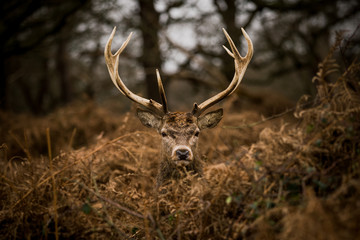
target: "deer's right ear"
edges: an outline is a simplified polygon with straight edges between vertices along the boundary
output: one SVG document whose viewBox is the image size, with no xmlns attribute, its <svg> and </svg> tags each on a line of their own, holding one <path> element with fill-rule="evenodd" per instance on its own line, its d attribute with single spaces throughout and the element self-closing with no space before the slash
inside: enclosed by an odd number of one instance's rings
<svg viewBox="0 0 360 240">
<path fill-rule="evenodd" d="M 212 128 L 216 126 L 219 123 L 223 116 L 223 110 L 221 107 L 220 109 L 207 113 L 204 115 L 199 117 L 198 120 L 198 125 L 200 129 Z"/>
<path fill-rule="evenodd" d="M 159 129 L 161 124 L 161 117 L 154 113 L 149 111 L 143 110 L 138 108 L 136 114 L 139 119 L 140 119 L 141 123 L 147 127 L 156 128 L 154 129 Z"/>
</svg>

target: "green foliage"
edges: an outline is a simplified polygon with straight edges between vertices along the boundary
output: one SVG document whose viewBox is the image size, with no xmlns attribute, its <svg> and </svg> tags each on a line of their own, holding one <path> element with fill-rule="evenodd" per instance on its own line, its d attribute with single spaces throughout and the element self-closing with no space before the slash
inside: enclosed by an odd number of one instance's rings
<svg viewBox="0 0 360 240">
<path fill-rule="evenodd" d="M 84 203 L 81 208 L 81 211 L 85 213 L 86 214 L 90 214 L 92 212 L 92 208 L 91 207 L 88 203 Z"/>
</svg>

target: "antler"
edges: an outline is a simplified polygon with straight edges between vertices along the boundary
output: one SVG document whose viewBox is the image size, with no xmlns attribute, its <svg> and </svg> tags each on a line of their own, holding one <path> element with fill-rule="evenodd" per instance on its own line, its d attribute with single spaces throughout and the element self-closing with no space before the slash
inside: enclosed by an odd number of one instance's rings
<svg viewBox="0 0 360 240">
<path fill-rule="evenodd" d="M 198 106 L 195 102 L 192 110 L 192 114 L 196 116 L 200 116 L 205 110 L 232 94 L 238 87 L 245 73 L 247 67 L 253 55 L 253 46 L 252 42 L 250 38 L 243 28 L 241 28 L 243 34 L 247 42 L 248 50 L 246 56 L 242 57 L 239 53 L 234 43 L 231 38 L 228 34 L 224 28 L 223 31 L 230 45 L 231 51 L 224 46 L 224 48 L 230 56 L 234 58 L 235 66 L 235 73 L 233 78 L 231 82 L 227 88 L 221 92 L 205 101 Z"/>
<path fill-rule="evenodd" d="M 112 54 L 111 50 L 111 46 L 116 30 L 115 26 L 109 38 L 105 48 L 104 53 L 106 64 L 111 78 L 114 84 L 119 90 L 121 93 L 133 101 L 158 114 L 162 116 L 168 112 L 166 96 L 164 90 L 160 75 L 158 70 L 156 70 L 158 84 L 160 96 L 161 96 L 162 104 L 159 103 L 151 99 L 147 99 L 137 95 L 130 91 L 125 85 L 121 79 L 118 72 L 119 57 L 122 52 L 126 47 L 130 40 L 132 35 L 131 32 L 126 40 L 115 54 Z"/>
</svg>

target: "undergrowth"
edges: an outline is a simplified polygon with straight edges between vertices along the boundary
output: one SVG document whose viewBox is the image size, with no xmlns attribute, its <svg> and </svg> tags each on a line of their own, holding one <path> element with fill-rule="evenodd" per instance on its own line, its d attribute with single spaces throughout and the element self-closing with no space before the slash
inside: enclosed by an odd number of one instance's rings
<svg viewBox="0 0 360 240">
<path fill-rule="evenodd" d="M 0 239 L 69 239 L 298 239 L 359 239 L 360 219 L 359 201 L 360 197 L 360 87 L 359 82 L 360 64 L 355 61 L 342 72 L 332 56 L 340 45 L 340 39 L 320 65 L 313 81 L 318 91 L 316 98 L 303 97 L 299 101 L 294 114 L 298 121 L 297 125 L 287 123 L 249 126 L 246 121 L 259 121 L 260 117 L 252 112 L 241 115 L 231 115 L 224 125 L 248 126 L 244 128 L 218 128 L 202 135 L 202 153 L 206 162 L 203 178 L 195 178 L 191 175 L 170 184 L 157 191 L 154 187 L 159 161 L 158 136 L 153 132 L 144 130 L 133 116 L 127 114 L 121 117 L 101 118 L 110 114 L 97 111 L 90 114 L 98 120 L 82 134 L 93 140 L 76 146 L 71 143 L 76 136 L 73 129 L 84 129 L 85 124 L 71 118 L 51 118 L 47 120 L 40 120 L 39 127 L 22 135 L 20 130 L 13 131 L 10 123 L 1 132 L 6 135 L 1 148 L 0 213 Z M 61 139 L 63 126 L 67 126 L 66 137 Z M 41 138 L 40 150 L 35 149 Z M 107 133 L 98 132 L 104 127 Z M 115 131 L 114 124 L 119 126 Z"/>
</svg>

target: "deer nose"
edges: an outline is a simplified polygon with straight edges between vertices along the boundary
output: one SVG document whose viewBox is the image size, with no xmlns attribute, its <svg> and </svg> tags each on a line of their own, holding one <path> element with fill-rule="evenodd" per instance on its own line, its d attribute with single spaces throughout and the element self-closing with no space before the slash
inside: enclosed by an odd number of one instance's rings
<svg viewBox="0 0 360 240">
<path fill-rule="evenodd" d="M 185 149 L 180 149 L 176 150 L 176 155 L 179 160 L 187 160 L 189 157 L 189 151 Z"/>
</svg>

